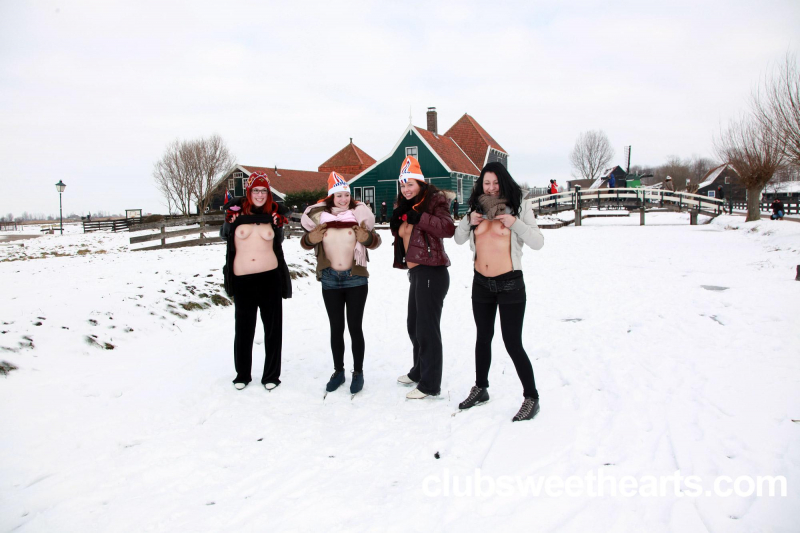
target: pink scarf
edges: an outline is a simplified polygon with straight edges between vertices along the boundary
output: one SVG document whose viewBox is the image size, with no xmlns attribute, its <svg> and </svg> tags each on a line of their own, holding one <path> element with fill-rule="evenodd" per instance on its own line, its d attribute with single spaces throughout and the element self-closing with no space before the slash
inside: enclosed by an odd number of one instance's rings
<svg viewBox="0 0 800 533">
<path fill-rule="evenodd" d="M 375 219 L 373 212 L 365 204 L 358 202 L 355 208 L 351 210 L 346 208 L 333 207 L 330 214 L 324 211 L 320 214 L 319 220 L 319 224 L 332 221 L 343 222 L 352 222 L 354 226 L 365 222 L 366 230 L 373 231 Z M 320 202 L 307 208 L 301 218 L 301 226 L 308 231 L 312 231 L 318 224 L 307 215 L 313 209 L 326 206 L 324 202 Z M 354 257 L 356 264 L 363 267 L 367 267 L 367 258 L 366 249 L 363 244 L 357 241 L 354 252 Z"/>
</svg>

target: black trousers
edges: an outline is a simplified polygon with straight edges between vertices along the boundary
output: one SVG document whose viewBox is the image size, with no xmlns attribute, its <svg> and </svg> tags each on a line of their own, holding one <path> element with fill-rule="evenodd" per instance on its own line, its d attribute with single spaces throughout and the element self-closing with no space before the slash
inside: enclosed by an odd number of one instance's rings
<svg viewBox="0 0 800 533">
<path fill-rule="evenodd" d="M 409 270 L 410 284 L 408 304 L 407 329 L 413 348 L 413 366 L 408 373 L 409 378 L 418 382 L 417 389 L 432 396 L 440 394 L 443 360 L 440 324 L 444 299 L 449 289 L 450 279 L 447 267 L 419 265 Z"/>
<path fill-rule="evenodd" d="M 489 385 L 488 377 L 491 364 L 491 353 L 497 310 L 500 309 L 500 323 L 504 344 L 522 383 L 524 396 L 538 398 L 532 366 L 522 344 L 522 331 L 526 306 L 526 295 L 521 271 L 513 271 L 499 276 L 488 278 L 476 272 L 473 283 L 472 296 L 473 313 L 477 332 L 475 351 L 476 373 L 476 386 L 486 389 Z M 492 286 L 496 288 L 513 279 L 519 288 L 494 292 L 485 287 L 488 281 L 493 281 Z"/>
<path fill-rule="evenodd" d="M 362 373 L 365 348 L 365 344 L 362 326 L 364 311 L 368 293 L 368 284 L 341 289 L 323 289 L 322 293 L 330 324 L 330 339 L 335 371 L 344 371 L 344 360 L 345 344 L 344 339 L 345 317 L 350 334 L 354 364 L 354 371 Z"/>
<path fill-rule="evenodd" d="M 264 331 L 265 362 L 261 383 L 280 383 L 282 343 L 282 310 L 281 287 L 279 271 L 276 269 L 265 272 L 233 277 L 234 292 L 235 320 L 234 359 L 237 376 L 233 383 L 247 383 L 251 382 L 252 351 L 258 311 L 260 310 Z"/>
</svg>

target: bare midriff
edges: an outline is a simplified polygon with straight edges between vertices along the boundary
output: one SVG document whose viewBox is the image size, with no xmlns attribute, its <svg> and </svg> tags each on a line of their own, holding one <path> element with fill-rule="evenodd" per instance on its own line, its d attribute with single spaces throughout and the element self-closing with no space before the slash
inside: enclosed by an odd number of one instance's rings
<svg viewBox="0 0 800 533">
<path fill-rule="evenodd" d="M 332 228 L 326 230 L 322 243 L 325 254 L 331 264 L 332 269 L 338 271 L 345 271 L 352 268 L 354 260 L 354 252 L 356 244 L 356 237 L 355 233 L 352 229 L 340 228 Z"/>
<path fill-rule="evenodd" d="M 474 231 L 476 256 L 475 263 L 475 270 L 486 277 L 495 277 L 513 270 L 511 255 L 511 230 L 506 228 L 500 220 L 483 220 Z"/>
<path fill-rule="evenodd" d="M 404 222 L 399 229 L 399 233 L 403 241 L 404 248 L 407 254 L 410 238 L 413 231 L 414 225 Z M 408 261 L 406 261 L 406 264 L 409 269 L 416 267 L 419 264 Z"/>
<path fill-rule="evenodd" d="M 233 266 L 234 275 L 239 276 L 264 272 L 276 269 L 278 265 L 278 261 L 273 249 L 274 232 L 270 224 L 242 224 L 235 229 L 234 240 L 236 251 Z"/>
</svg>

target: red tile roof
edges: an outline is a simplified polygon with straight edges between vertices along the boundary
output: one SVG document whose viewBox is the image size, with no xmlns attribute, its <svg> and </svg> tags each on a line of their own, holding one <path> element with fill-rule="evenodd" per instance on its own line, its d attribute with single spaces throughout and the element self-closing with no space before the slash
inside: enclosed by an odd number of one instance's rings
<svg viewBox="0 0 800 533">
<path fill-rule="evenodd" d="M 352 173 L 357 174 L 374 164 L 377 161 L 350 141 L 350 143 L 318 167 L 319 172 L 330 172 L 335 171 L 341 173 Z"/>
<path fill-rule="evenodd" d="M 460 148 L 453 139 L 447 136 L 437 135 L 423 128 L 415 127 L 415 129 L 418 133 L 442 159 L 451 171 L 473 175 L 480 175 L 480 170 Z"/>
<path fill-rule="evenodd" d="M 272 188 L 281 194 L 285 194 L 311 190 L 327 189 L 327 178 L 331 172 L 320 172 L 296 170 L 284 169 L 272 167 L 262 167 L 246 165 L 238 165 L 250 172 L 265 172 L 268 176 Z M 348 181 L 356 174 L 341 174 Z"/>
<path fill-rule="evenodd" d="M 507 154 L 507 153 L 483 128 L 475 119 L 465 113 L 445 134 L 445 136 L 451 137 L 463 150 L 470 158 L 479 169 L 483 167 L 486 157 L 488 148 L 490 147 Z"/>
</svg>

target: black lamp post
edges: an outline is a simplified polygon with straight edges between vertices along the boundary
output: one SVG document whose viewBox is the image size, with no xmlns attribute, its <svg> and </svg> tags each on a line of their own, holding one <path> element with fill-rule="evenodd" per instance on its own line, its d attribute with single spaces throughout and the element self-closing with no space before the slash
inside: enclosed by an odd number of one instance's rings
<svg viewBox="0 0 800 533">
<path fill-rule="evenodd" d="M 60 179 L 56 186 L 57 190 L 59 193 L 60 220 L 60 232 L 63 236 L 63 222 L 62 199 L 62 194 L 66 186 Z"/>
</svg>

